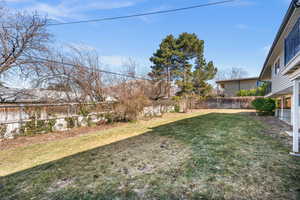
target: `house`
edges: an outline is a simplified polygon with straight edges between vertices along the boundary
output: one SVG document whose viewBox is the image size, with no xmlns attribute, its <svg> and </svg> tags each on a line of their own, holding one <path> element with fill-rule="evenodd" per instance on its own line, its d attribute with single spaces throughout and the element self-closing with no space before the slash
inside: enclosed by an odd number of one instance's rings
<svg viewBox="0 0 300 200">
<path fill-rule="evenodd" d="M 263 81 L 271 81 L 269 92 L 266 97 L 276 98 L 279 103 L 277 111 L 276 109 L 276 114 L 280 119 L 285 121 L 293 126 L 293 131 L 291 134 L 293 137 L 293 150 L 292 155 L 300 156 L 299 151 L 299 132 L 300 118 L 299 95 L 300 69 L 300 0 L 293 0 L 284 18 L 269 52 L 264 64 L 259 78 Z"/>
<path fill-rule="evenodd" d="M 219 95 L 222 95 L 226 97 L 235 97 L 240 90 L 247 90 L 254 89 L 258 87 L 260 83 L 258 77 L 253 77 L 251 78 L 242 78 L 238 79 L 224 80 L 216 81 L 216 82 L 218 86 Z"/>
<path fill-rule="evenodd" d="M 76 97 L 75 94 L 63 92 L 52 90 L 42 89 L 38 88 L 30 89 L 8 88 L 9 87 L 0 86 L 0 103 L 42 103 L 61 102 L 65 102 L 70 100 L 75 101 Z"/>
</svg>

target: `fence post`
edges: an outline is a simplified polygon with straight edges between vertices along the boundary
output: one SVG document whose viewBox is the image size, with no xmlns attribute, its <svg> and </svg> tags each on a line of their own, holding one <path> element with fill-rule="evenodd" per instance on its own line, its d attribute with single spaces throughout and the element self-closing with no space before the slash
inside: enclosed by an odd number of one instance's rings
<svg viewBox="0 0 300 200">
<path fill-rule="evenodd" d="M 67 117 L 70 117 L 71 104 L 68 104 L 67 107 Z"/>
<path fill-rule="evenodd" d="M 22 127 L 23 121 L 22 115 L 24 104 L 19 104 L 19 129 L 23 128 Z"/>
<path fill-rule="evenodd" d="M 46 118 L 47 121 L 49 121 L 49 118 L 47 110 L 47 106 L 44 106 L 44 111 Z"/>
</svg>

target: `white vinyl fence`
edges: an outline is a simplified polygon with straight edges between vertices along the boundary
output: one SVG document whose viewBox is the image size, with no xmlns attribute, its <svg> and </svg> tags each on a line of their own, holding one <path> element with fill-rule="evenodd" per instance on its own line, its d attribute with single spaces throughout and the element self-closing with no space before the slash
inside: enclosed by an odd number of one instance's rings
<svg viewBox="0 0 300 200">
<path fill-rule="evenodd" d="M 22 134 L 27 135 L 32 135 L 38 133 L 42 133 L 56 131 L 64 131 L 76 127 L 87 126 L 108 122 L 110 113 L 112 113 L 114 104 L 107 103 L 87 104 L 79 104 L 73 103 L 71 104 L 30 104 L 8 105 L 0 105 L 0 138 L 13 138 L 18 135 Z M 159 104 L 156 105 L 145 107 L 141 114 L 143 116 L 149 117 L 154 116 L 158 116 L 165 112 L 169 112 L 174 110 L 174 106 Z"/>
</svg>

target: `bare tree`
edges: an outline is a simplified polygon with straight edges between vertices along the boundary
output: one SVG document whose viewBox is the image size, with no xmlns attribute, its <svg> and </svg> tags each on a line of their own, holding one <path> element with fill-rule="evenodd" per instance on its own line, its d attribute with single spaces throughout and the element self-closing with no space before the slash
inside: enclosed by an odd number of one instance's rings
<svg viewBox="0 0 300 200">
<path fill-rule="evenodd" d="M 0 75 L 1 75 L 11 69 L 17 68 L 22 70 L 26 70 L 29 66 L 33 64 L 37 65 L 37 61 L 34 57 L 39 55 L 47 50 L 47 43 L 49 40 L 50 36 L 46 28 L 47 23 L 47 19 L 41 17 L 36 13 L 32 14 L 28 14 L 24 12 L 13 12 L 10 10 L 0 6 L 0 54 L 1 52 L 0 61 Z"/>
<path fill-rule="evenodd" d="M 231 69 L 227 70 L 222 70 L 218 71 L 216 78 L 216 80 L 224 80 L 235 79 L 244 78 L 248 76 L 248 72 L 245 69 L 236 67 L 232 67 Z"/>
<path fill-rule="evenodd" d="M 57 91 L 59 93 L 64 96 L 66 100 L 71 101 L 82 102 L 91 101 L 95 101 L 99 102 L 104 100 L 103 91 L 103 85 L 100 60 L 98 55 L 96 52 L 92 51 L 83 50 L 73 46 L 69 46 L 67 51 L 51 51 L 54 52 L 48 58 L 43 60 L 44 67 L 41 68 L 37 67 L 36 70 L 35 87 L 39 87 L 46 88 Z"/>
<path fill-rule="evenodd" d="M 124 61 L 123 65 L 125 69 L 123 72 L 124 73 L 128 75 L 130 77 L 134 78 L 136 75 L 136 70 L 138 66 L 138 64 L 134 59 L 130 58 L 125 62 Z"/>
</svg>

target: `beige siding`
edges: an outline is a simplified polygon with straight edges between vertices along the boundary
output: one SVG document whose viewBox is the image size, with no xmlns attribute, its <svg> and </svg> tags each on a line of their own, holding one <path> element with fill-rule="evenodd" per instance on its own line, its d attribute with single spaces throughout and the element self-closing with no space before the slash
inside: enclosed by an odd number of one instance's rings
<svg viewBox="0 0 300 200">
<path fill-rule="evenodd" d="M 272 74 L 271 78 L 272 84 L 272 93 L 275 94 L 288 88 L 292 86 L 292 84 L 291 80 L 288 75 L 283 75 L 283 71 L 286 67 L 284 61 L 284 40 L 288 35 L 294 26 L 300 15 L 300 9 L 296 9 L 295 13 L 293 13 L 293 15 L 289 21 L 288 24 L 275 47 L 268 63 L 269 66 L 272 66 Z M 276 75 L 275 74 L 274 65 L 277 60 L 280 56 L 281 62 L 281 68 L 280 72 Z M 300 70 L 298 73 L 299 73 L 300 76 Z"/>
<path fill-rule="evenodd" d="M 282 71 L 284 68 L 284 55 L 283 50 L 278 56 L 277 58 L 272 65 L 272 93 L 276 93 L 281 91 L 293 85 L 292 84 L 292 83 L 287 75 L 283 75 L 282 72 Z M 280 57 L 280 70 L 278 74 L 276 76 L 275 72 L 275 68 L 274 66 L 276 62 Z"/>
<path fill-rule="evenodd" d="M 237 82 L 226 82 L 224 85 L 224 95 L 227 97 L 236 96 L 236 94 L 239 90 L 239 86 Z"/>
<path fill-rule="evenodd" d="M 257 86 L 257 81 L 255 80 L 244 80 L 240 82 L 240 89 L 243 90 L 255 89 Z"/>
<path fill-rule="evenodd" d="M 241 90 L 246 90 L 253 89 L 257 87 L 257 80 L 243 80 L 239 81 L 232 81 L 223 83 L 224 85 L 224 95 L 227 97 L 232 97 L 236 96 L 240 89 Z"/>
</svg>

